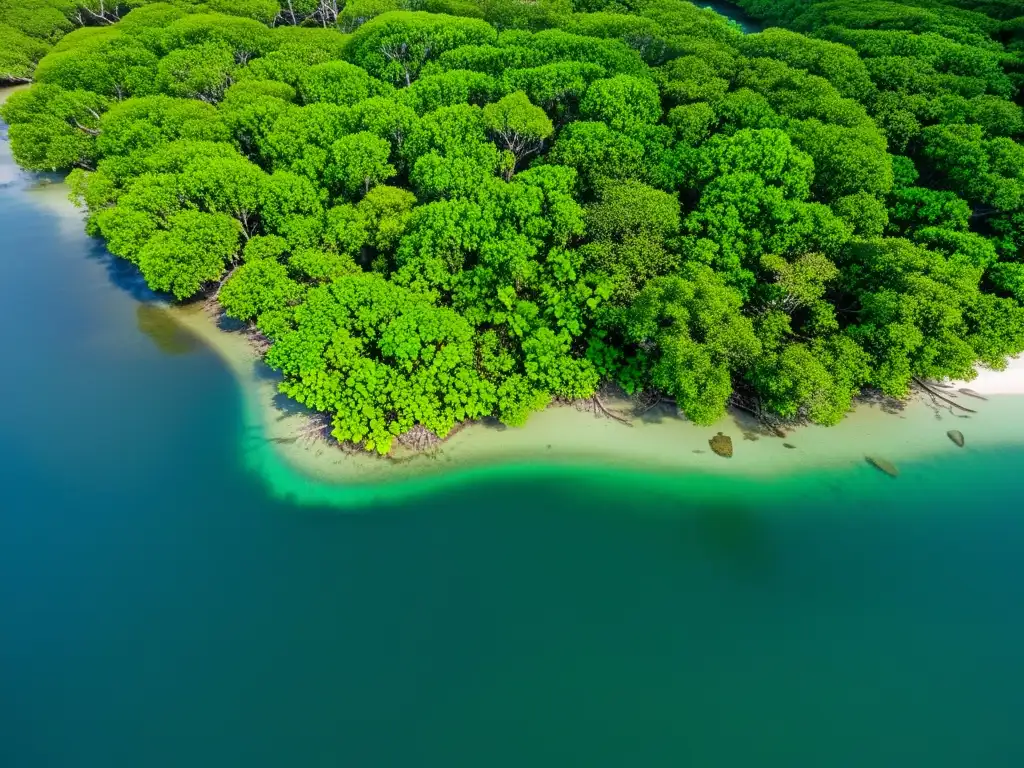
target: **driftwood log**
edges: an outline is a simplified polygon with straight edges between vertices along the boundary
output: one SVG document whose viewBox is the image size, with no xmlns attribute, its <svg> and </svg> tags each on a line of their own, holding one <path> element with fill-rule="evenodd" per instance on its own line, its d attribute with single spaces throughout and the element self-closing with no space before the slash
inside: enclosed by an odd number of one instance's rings
<svg viewBox="0 0 1024 768">
<path fill-rule="evenodd" d="M 913 379 L 920 387 L 933 396 L 941 400 L 954 407 L 969 413 L 976 413 L 978 412 L 957 403 L 951 399 L 936 391 L 923 382 L 920 378 L 914 377 Z"/>
</svg>

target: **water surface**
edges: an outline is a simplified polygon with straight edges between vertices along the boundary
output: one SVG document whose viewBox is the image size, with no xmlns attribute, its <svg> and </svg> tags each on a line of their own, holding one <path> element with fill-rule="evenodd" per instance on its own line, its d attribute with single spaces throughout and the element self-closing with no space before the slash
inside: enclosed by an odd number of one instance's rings
<svg viewBox="0 0 1024 768">
<path fill-rule="evenodd" d="M 1024 576 L 1021 447 L 938 455 L 905 466 L 898 481 L 861 467 L 758 479 L 620 474 L 603 469 L 492 470 L 470 483 L 350 514 L 338 506 L 290 505 L 250 465 L 240 392 L 217 357 L 167 321 L 133 271 L 82 234 L 78 220 L 55 212 L 45 188 L 18 181 L 0 189 L 0 403 L 0 723 L 0 765 L 16 768 L 367 766 L 427 768 L 553 766 L 926 766 L 930 768 L 1024 766 Z M 288 475 L 296 490 L 313 482 Z"/>
</svg>

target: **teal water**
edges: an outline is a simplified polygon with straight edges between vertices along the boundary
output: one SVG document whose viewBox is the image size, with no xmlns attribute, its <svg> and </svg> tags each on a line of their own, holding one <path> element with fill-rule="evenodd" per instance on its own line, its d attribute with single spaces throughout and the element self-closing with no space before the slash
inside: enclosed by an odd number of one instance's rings
<svg viewBox="0 0 1024 768">
<path fill-rule="evenodd" d="M 1024 764 L 1024 511 L 1020 502 L 1024 449 L 963 453 L 904 466 L 897 481 L 863 467 L 755 482 L 735 478 L 659 477 L 585 469 L 495 469 L 467 482 L 346 515 L 346 508 L 289 504 L 251 468 L 239 391 L 216 357 L 164 322 L 137 276 L 81 233 L 80 224 L 40 204 L 47 193 L 21 181 L 0 188 L 0 680 L 0 764 L 6 768 L 320 767 L 723 766 L 1019 767 Z"/>
<path fill-rule="evenodd" d="M 764 27 L 763 23 L 748 14 L 739 6 L 731 2 L 721 1 L 702 2 L 698 0 L 693 0 L 694 4 L 701 8 L 709 9 L 736 22 L 744 33 L 753 33 L 761 31 Z"/>
</svg>

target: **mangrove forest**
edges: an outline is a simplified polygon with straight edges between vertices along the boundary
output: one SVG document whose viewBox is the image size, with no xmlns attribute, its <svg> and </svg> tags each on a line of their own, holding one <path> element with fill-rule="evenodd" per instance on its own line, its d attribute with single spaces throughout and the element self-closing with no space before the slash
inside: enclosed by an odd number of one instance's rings
<svg viewBox="0 0 1024 768">
<path fill-rule="evenodd" d="M 739 7 L 766 26 L 754 34 L 713 10 L 678 0 L 216 0 L 192 3 L 103 0 L 0 0 L 0 84 L 31 84 L 11 95 L 1 111 L 16 160 L 28 170 L 63 171 L 91 235 L 138 269 L 150 287 L 178 301 L 212 301 L 263 337 L 266 363 L 282 373 L 282 392 L 330 418 L 333 437 L 383 454 L 414 427 L 443 439 L 459 423 L 489 417 L 515 427 L 555 401 L 591 398 L 605 385 L 671 399 L 692 422 L 711 425 L 734 403 L 780 420 L 835 424 L 865 389 L 904 398 L 916 380 L 965 379 L 1024 350 L 1024 11 L 1012 0 L 738 0 Z"/>
</svg>

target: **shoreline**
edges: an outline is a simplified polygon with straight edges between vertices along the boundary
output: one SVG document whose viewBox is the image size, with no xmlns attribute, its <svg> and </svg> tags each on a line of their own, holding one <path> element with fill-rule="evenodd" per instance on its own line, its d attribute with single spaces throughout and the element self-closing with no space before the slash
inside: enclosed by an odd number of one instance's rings
<svg viewBox="0 0 1024 768">
<path fill-rule="evenodd" d="M 389 481 L 406 481 L 512 465 L 535 468 L 577 466 L 632 470 L 653 474 L 682 474 L 767 478 L 821 469 L 862 466 L 877 474 L 865 461 L 869 455 L 895 464 L 953 452 L 1020 444 L 1018 425 L 1024 418 L 1024 360 L 1014 360 L 1005 372 L 994 372 L 979 381 L 946 383 L 937 391 L 976 413 L 965 413 L 921 391 L 904 402 L 862 402 L 837 426 L 804 425 L 790 430 L 785 438 L 766 433 L 754 418 L 734 408 L 712 427 L 699 427 L 679 416 L 674 407 L 662 403 L 632 421 L 633 426 L 563 403 L 534 414 L 523 428 L 508 428 L 489 421 L 466 424 L 435 448 L 420 452 L 396 445 L 392 458 L 384 458 L 353 448 L 298 436 L 309 426 L 310 412 L 275 391 L 280 377 L 262 362 L 244 330 L 224 330 L 215 313 L 202 304 L 166 307 L 167 313 L 210 348 L 231 370 L 240 388 L 245 408 L 246 428 L 287 465 L 304 476 L 331 485 L 366 486 Z M 714 454 L 708 442 L 720 432 L 731 437 L 735 454 L 729 459 Z M 946 433 L 955 429 L 965 434 L 966 446 L 960 449 Z M 619 410 L 630 405 L 628 400 L 606 399 L 607 407 Z M 959 388 L 969 388 L 986 400 L 959 393 Z"/>
<path fill-rule="evenodd" d="M 234 375 L 244 405 L 244 460 L 270 482 L 309 495 L 317 482 L 327 494 L 342 488 L 369 492 L 388 483 L 391 494 L 409 492 L 422 480 L 437 485 L 512 467 L 526 467 L 534 476 L 571 467 L 689 476 L 767 478 L 794 475 L 827 468 L 858 467 L 887 479 L 864 461 L 869 455 L 895 464 L 960 451 L 1024 444 L 1016 425 L 1024 424 L 1024 358 L 1013 359 L 1002 373 L 983 369 L 972 382 L 945 382 L 934 385 L 937 392 L 977 412 L 965 413 L 921 392 L 894 409 L 878 403 L 861 403 L 836 427 L 809 425 L 788 429 L 786 438 L 765 433 L 753 417 L 735 409 L 712 427 L 697 427 L 679 416 L 674 406 L 660 404 L 633 420 L 633 426 L 561 403 L 534 414 L 523 428 L 506 428 L 491 420 L 465 425 L 432 450 L 418 452 L 397 445 L 390 459 L 300 436 L 309 426 L 309 411 L 277 392 L 278 375 L 264 364 L 244 332 L 225 330 L 203 303 L 169 306 L 153 300 L 152 310 L 164 313 L 210 348 Z M 60 224 L 81 230 L 82 213 L 66 200 L 66 187 L 57 180 L 16 171 L 16 180 L 25 182 L 25 195 L 57 216 Z M 708 441 L 720 431 L 733 439 L 734 456 L 725 459 L 712 452 Z M 964 432 L 966 447 L 959 449 L 945 433 L 954 429 Z M 604 403 L 613 410 L 631 409 L 631 402 L 607 398 Z M 988 401 L 961 393 L 968 388 Z M 0 160 L 11 161 L 7 151 Z"/>
</svg>

